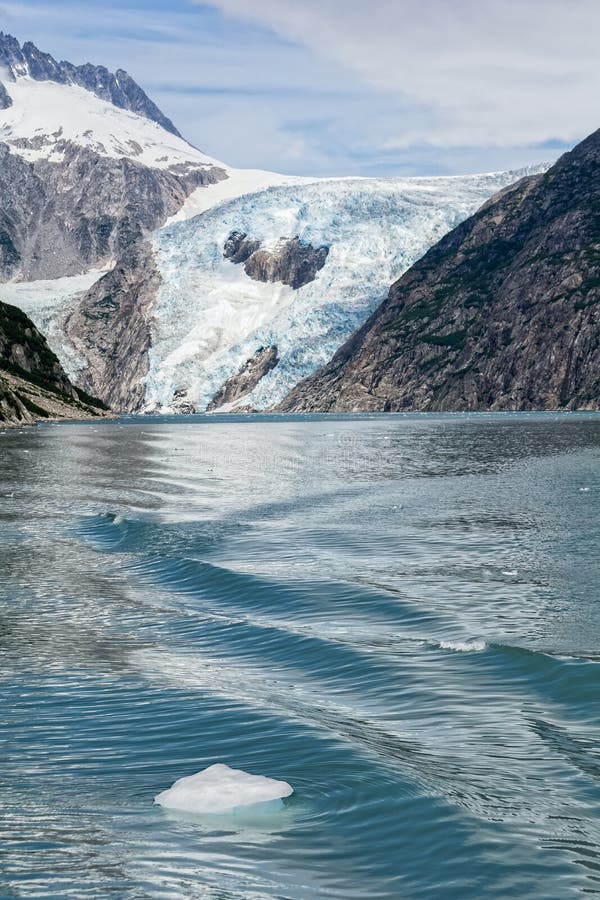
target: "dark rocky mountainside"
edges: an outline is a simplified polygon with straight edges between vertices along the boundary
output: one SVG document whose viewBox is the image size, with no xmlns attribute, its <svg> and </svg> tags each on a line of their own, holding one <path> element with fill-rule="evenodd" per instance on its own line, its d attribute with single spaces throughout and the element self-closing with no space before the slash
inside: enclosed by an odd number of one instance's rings
<svg viewBox="0 0 600 900">
<path fill-rule="evenodd" d="M 12 99 L 8 93 L 3 83 L 0 81 L 0 110 L 7 109 L 12 105 Z"/>
<path fill-rule="evenodd" d="M 0 424 L 31 424 L 43 418 L 87 418 L 105 415 L 106 407 L 70 382 L 54 353 L 50 350 L 45 339 L 25 314 L 16 307 L 0 302 Z"/>
<path fill-rule="evenodd" d="M 87 362 L 78 379 L 86 390 L 101 398 L 111 408 L 136 412 L 141 407 L 144 395 L 141 380 L 148 370 L 148 354 L 150 347 L 150 324 L 154 300 L 161 281 L 148 243 L 140 242 L 132 247 L 126 259 L 120 262 L 85 293 L 74 310 L 65 315 L 64 328 L 72 341 L 78 355 Z"/>
<path fill-rule="evenodd" d="M 32 42 L 25 42 L 22 47 L 18 40 L 13 36 L 0 32 L 0 68 L 3 78 L 10 83 L 17 77 L 25 75 L 34 80 L 41 81 L 52 81 L 62 84 L 75 84 L 90 91 L 100 98 L 108 101 L 116 106 L 136 113 L 158 123 L 169 132 L 180 136 L 175 126 L 161 111 L 129 75 L 122 68 L 113 74 L 104 67 L 88 64 L 77 66 L 65 61 L 57 62 L 50 54 L 42 52 Z M 10 90 L 4 85 L 0 85 L 0 104 L 5 103 L 4 109 L 10 104 Z"/>
<path fill-rule="evenodd" d="M 600 408 L 600 134 L 599 130 L 563 157 L 545 174 L 528 177 L 490 199 L 481 210 L 445 237 L 393 285 L 386 300 L 325 367 L 296 387 L 278 409 L 285 411 L 503 410 Z"/>
</svg>

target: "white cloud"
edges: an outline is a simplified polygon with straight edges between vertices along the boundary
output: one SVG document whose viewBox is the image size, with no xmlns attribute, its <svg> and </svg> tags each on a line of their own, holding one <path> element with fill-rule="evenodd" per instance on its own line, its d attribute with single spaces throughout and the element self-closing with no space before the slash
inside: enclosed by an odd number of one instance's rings
<svg viewBox="0 0 600 900">
<path fill-rule="evenodd" d="M 351 70 L 378 91 L 395 93 L 430 113 L 414 122 L 410 116 L 397 124 L 387 146 L 401 148 L 426 142 L 440 146 L 510 146 L 548 141 L 556 137 L 570 142 L 596 128 L 600 73 L 597 38 L 600 33 L 600 3 L 596 0 L 416 0 L 252 0 L 212 0 L 226 14 L 269 26 L 282 36 L 308 46 L 316 55 Z"/>
</svg>

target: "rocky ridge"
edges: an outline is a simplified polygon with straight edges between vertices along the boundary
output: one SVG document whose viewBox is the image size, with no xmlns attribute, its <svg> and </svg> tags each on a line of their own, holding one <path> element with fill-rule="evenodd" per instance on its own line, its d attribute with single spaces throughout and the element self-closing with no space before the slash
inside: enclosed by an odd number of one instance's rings
<svg viewBox="0 0 600 900">
<path fill-rule="evenodd" d="M 114 74 L 104 67 L 87 63 L 80 66 L 76 66 L 66 61 L 57 61 L 49 54 L 41 51 L 31 42 L 26 42 L 21 46 L 18 40 L 10 35 L 0 31 L 0 65 L 5 81 L 13 82 L 19 77 L 28 77 L 36 81 L 51 81 L 61 84 L 73 84 L 82 87 L 117 107 L 134 112 L 155 122 L 174 135 L 181 136 L 174 125 L 125 71 L 120 69 Z M 10 89 L 3 83 L 1 87 L 0 100 L 10 105 Z"/>
<path fill-rule="evenodd" d="M 144 392 L 143 379 L 148 370 L 148 354 L 151 344 L 150 324 L 154 302 L 161 281 L 148 243 L 142 242 L 133 246 L 126 260 L 120 262 L 85 293 L 74 310 L 67 313 L 64 322 L 64 330 L 69 337 L 77 354 L 86 362 L 77 379 L 85 389 L 99 397 L 111 408 L 136 412 L 143 406 Z"/>
<path fill-rule="evenodd" d="M 262 378 L 276 366 L 279 360 L 277 346 L 260 347 L 256 352 L 241 368 L 237 373 L 225 381 L 208 405 L 206 411 L 209 412 L 236 403 L 246 396 L 250 394 Z"/>
</svg>

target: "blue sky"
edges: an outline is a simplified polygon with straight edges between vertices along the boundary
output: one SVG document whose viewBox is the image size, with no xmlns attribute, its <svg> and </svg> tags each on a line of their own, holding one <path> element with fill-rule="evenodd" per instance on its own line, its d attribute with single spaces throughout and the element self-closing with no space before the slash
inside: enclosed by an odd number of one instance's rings
<svg viewBox="0 0 600 900">
<path fill-rule="evenodd" d="M 217 0 L 211 3 L 181 0 L 109 0 L 101 5 L 65 0 L 0 1 L 0 27 L 60 58 L 126 68 L 196 146 L 229 164 L 311 175 L 458 174 L 515 167 L 553 158 L 598 126 L 597 99 L 600 94 L 597 36 L 600 31 L 599 0 L 281 0 Z"/>
</svg>

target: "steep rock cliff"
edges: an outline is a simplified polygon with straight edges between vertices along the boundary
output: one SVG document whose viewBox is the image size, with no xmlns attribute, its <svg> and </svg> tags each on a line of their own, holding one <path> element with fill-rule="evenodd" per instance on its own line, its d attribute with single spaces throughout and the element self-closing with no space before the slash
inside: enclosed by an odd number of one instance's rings
<svg viewBox="0 0 600 900">
<path fill-rule="evenodd" d="M 64 327 L 78 355 L 85 360 L 85 367 L 79 374 L 78 380 L 82 387 L 100 398 L 112 408 L 132 412 L 140 410 L 144 397 L 143 379 L 148 369 L 148 353 L 151 345 L 150 320 L 160 280 L 149 245 L 141 242 L 133 246 L 127 258 L 120 262 L 85 293 L 74 311 L 67 315 Z"/>
<path fill-rule="evenodd" d="M 9 146 L 0 142 L 0 275 L 7 279 L 17 276 L 24 280 L 47 279 L 80 273 L 123 255 L 132 243 L 144 237 L 179 209 L 185 199 L 198 185 L 211 183 L 217 176 L 215 170 L 196 169 L 183 174 L 152 169 L 126 158 L 118 159 L 103 157 L 88 149 L 65 142 L 61 147 L 62 158 L 59 163 L 43 159 L 31 163 L 12 152 Z"/>
</svg>

